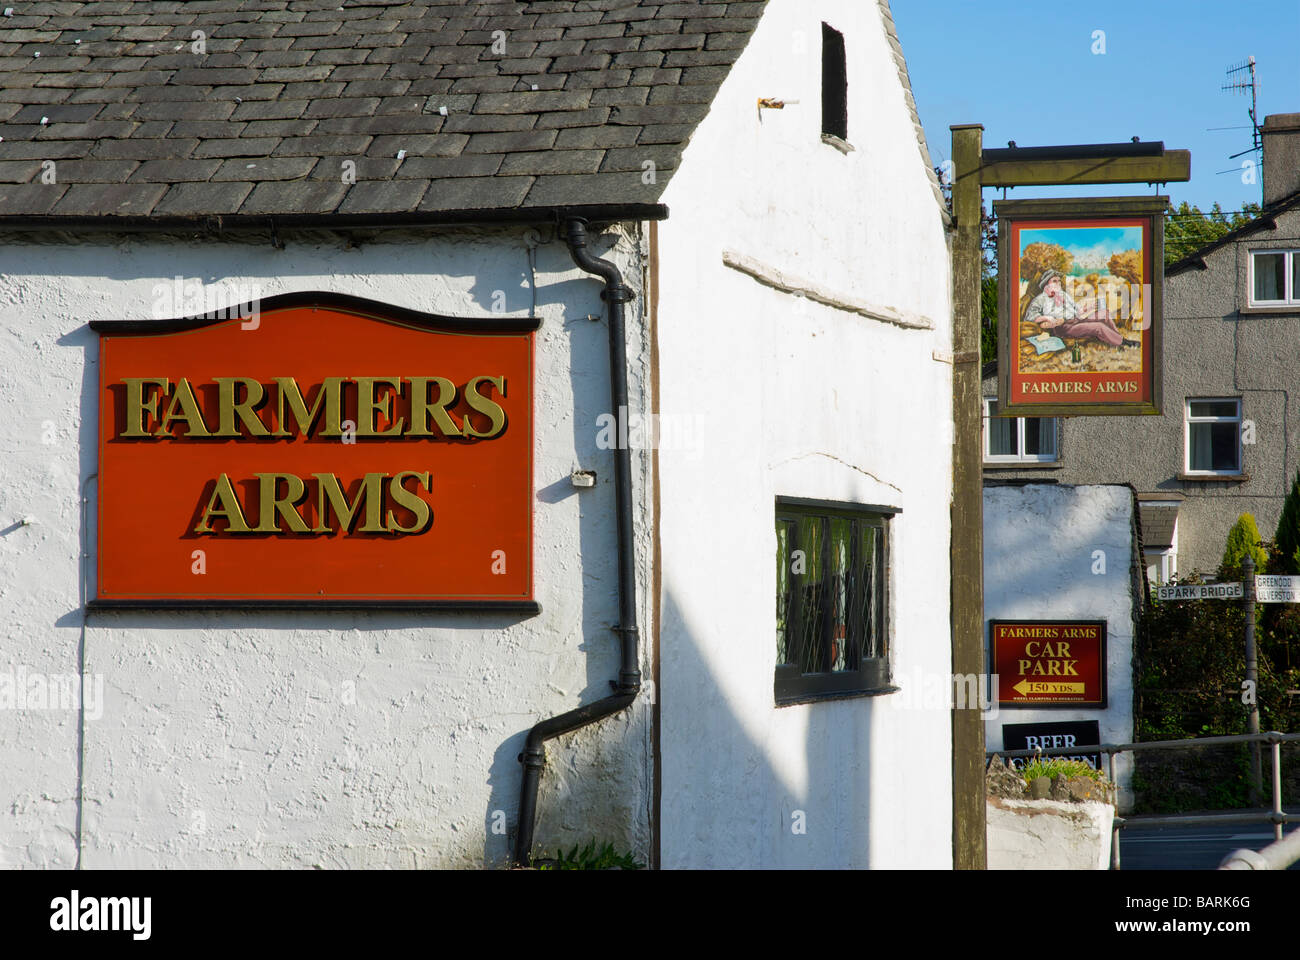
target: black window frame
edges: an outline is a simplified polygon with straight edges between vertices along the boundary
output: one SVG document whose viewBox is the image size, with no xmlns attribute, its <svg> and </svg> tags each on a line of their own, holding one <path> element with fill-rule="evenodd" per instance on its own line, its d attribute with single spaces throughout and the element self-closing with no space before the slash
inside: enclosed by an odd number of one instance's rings
<svg viewBox="0 0 1300 960">
<path fill-rule="evenodd" d="M 902 511 L 898 507 L 790 497 L 776 497 L 775 526 L 792 521 L 797 532 L 797 520 L 811 516 L 824 518 L 828 529 L 831 519 L 847 519 L 876 528 L 878 574 L 875 578 L 877 592 L 872 605 L 880 649 L 872 656 L 861 655 L 863 637 L 857 637 L 857 669 L 803 673 L 798 661 L 803 655 L 794 642 L 795 614 L 787 614 L 785 639 L 786 657 L 795 654 L 795 661 L 775 664 L 774 695 L 776 706 L 890 693 L 899 689 L 891 685 L 891 555 L 894 517 Z M 826 643 L 825 662 L 830 662 L 833 618 L 828 615 L 834 596 L 833 591 L 824 589 L 820 606 L 822 627 L 820 642 Z M 850 568 L 856 568 L 861 539 L 856 529 L 850 538 L 851 550 Z M 830 535 L 821 537 L 823 573 L 830 570 Z M 779 610 L 782 600 L 779 580 L 774 602 L 774 618 L 780 626 Z M 791 607 L 799 592 L 791 588 L 784 599 Z M 780 565 L 780 540 L 778 536 L 776 559 Z M 797 540 L 791 540 L 790 550 L 798 549 Z M 856 589 L 866 589 L 859 579 Z"/>
</svg>

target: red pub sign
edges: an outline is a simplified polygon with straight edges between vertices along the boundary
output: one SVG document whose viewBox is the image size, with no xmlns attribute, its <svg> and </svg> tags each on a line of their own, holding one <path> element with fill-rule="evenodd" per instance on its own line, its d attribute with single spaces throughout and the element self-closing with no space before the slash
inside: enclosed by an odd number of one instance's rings
<svg viewBox="0 0 1300 960">
<path fill-rule="evenodd" d="M 399 606 L 534 609 L 532 539 L 533 361 L 536 318 L 469 320 L 432 315 L 335 294 L 293 294 L 190 320 L 91 323 L 101 336 L 99 362 L 98 544 L 96 606 Z"/>
<path fill-rule="evenodd" d="M 1085 706 L 1104 707 L 1106 703 L 1106 621 L 1027 620 L 1023 621 L 994 620 L 990 622 L 993 670 L 997 674 L 998 704 L 1013 706 Z"/>
<path fill-rule="evenodd" d="M 1023 416 L 1154 414 L 1161 413 L 1163 214 L 1168 198 L 1120 198 L 1003 200 L 995 203 L 999 235 L 999 414 Z"/>
</svg>

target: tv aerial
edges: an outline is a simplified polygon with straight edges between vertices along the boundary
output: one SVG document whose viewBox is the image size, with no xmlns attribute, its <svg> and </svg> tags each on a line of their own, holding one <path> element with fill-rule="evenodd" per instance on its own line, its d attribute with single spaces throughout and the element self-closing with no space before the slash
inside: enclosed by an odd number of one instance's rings
<svg viewBox="0 0 1300 960">
<path fill-rule="evenodd" d="M 1252 134 L 1252 146 L 1246 150 L 1230 155 L 1231 160 L 1249 153 L 1260 151 L 1262 147 L 1260 129 L 1257 118 L 1257 107 L 1259 84 L 1256 72 L 1256 59 L 1250 55 L 1245 61 L 1226 70 L 1227 80 L 1220 89 L 1232 93 L 1237 92 L 1244 93 L 1249 92 L 1251 103 L 1249 110 Z"/>
</svg>

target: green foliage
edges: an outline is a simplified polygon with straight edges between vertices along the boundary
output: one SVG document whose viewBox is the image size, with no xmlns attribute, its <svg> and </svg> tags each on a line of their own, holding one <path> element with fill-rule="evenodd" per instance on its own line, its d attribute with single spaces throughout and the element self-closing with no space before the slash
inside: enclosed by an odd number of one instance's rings
<svg viewBox="0 0 1300 960">
<path fill-rule="evenodd" d="M 988 213 L 982 198 L 980 239 L 981 257 L 980 333 L 981 363 L 997 361 L 997 330 L 999 311 L 997 277 L 997 223 Z M 952 214 L 952 186 L 944 167 L 935 165 L 934 170 L 938 178 L 946 208 Z"/>
<path fill-rule="evenodd" d="M 641 870 L 644 866 L 629 852 L 618 852 L 612 843 L 606 843 L 598 848 L 594 839 L 581 847 L 575 846 L 567 853 L 561 848 L 555 857 L 550 859 L 536 858 L 532 864 L 542 870 L 604 870 L 608 869 Z"/>
<path fill-rule="evenodd" d="M 1278 573 L 1295 575 L 1300 571 L 1300 473 L 1298 473 L 1284 502 L 1274 539 L 1277 547 L 1277 555 L 1276 560 Z"/>
<path fill-rule="evenodd" d="M 1235 211 L 1230 215 L 1224 212 L 1216 201 L 1207 214 L 1185 201 L 1166 215 L 1164 243 L 1165 264 L 1168 265 L 1209 244 L 1258 217 L 1262 211 L 1259 204 L 1245 203 L 1241 211 Z"/>
<path fill-rule="evenodd" d="M 1242 702 L 1242 683 L 1245 677 L 1244 614 L 1241 602 L 1218 600 L 1152 600 L 1147 605 L 1135 646 L 1137 701 L 1137 740 L 1142 741 L 1245 734 L 1249 707 Z M 1262 730 L 1300 730 L 1300 699 L 1287 696 L 1286 689 L 1300 686 L 1300 670 L 1291 665 L 1290 652 L 1300 634 L 1300 609 L 1287 605 L 1268 605 L 1286 608 L 1276 615 L 1257 604 L 1258 674 L 1257 691 Z M 1177 582 L 1200 582 L 1194 578 Z"/>
<path fill-rule="evenodd" d="M 1253 558 L 1256 574 L 1266 572 L 1269 557 L 1261 542 L 1255 518 L 1249 513 L 1242 513 L 1229 532 L 1220 568 L 1220 579 L 1227 581 L 1238 580 L 1241 576 L 1242 562 L 1247 553 Z"/>
<path fill-rule="evenodd" d="M 1026 782 L 1040 777 L 1053 778 L 1057 776 L 1063 776 L 1067 778 L 1084 777 L 1096 781 L 1105 780 L 1101 771 L 1093 768 L 1083 761 L 1056 758 L 1044 759 L 1036 758 L 1024 766 L 1020 774 Z"/>
<path fill-rule="evenodd" d="M 998 303 L 998 283 L 996 275 L 983 278 L 981 282 L 981 301 L 980 305 L 981 327 L 981 363 L 989 363 L 997 360 L 998 333 L 997 329 L 999 312 Z"/>
</svg>

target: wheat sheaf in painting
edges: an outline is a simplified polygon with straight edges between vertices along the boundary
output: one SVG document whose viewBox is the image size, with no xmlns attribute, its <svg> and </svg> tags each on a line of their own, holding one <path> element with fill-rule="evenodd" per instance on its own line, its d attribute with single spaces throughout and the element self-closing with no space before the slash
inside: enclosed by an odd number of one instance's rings
<svg viewBox="0 0 1300 960">
<path fill-rule="evenodd" d="M 1008 406 L 1106 406 L 1112 412 L 1154 412 L 1156 401 L 1152 372 L 1159 357 L 1159 259 L 1156 255 L 1160 218 L 1145 210 L 1121 211 L 1112 203 L 1103 203 L 1100 215 L 1087 208 L 1098 201 L 1071 201 L 1073 211 L 1058 201 L 1027 201 L 999 203 L 999 271 L 1002 294 L 1001 365 L 1006 371 Z"/>
</svg>

